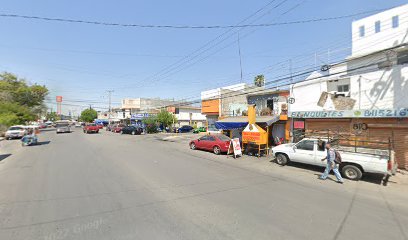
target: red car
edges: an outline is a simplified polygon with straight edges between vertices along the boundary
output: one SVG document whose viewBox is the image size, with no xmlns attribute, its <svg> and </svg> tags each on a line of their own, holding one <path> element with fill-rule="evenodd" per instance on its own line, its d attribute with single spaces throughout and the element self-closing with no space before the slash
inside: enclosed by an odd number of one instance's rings
<svg viewBox="0 0 408 240">
<path fill-rule="evenodd" d="M 114 127 L 112 131 L 116 133 L 120 133 L 122 130 L 124 126 L 123 125 L 119 125 L 115 127 Z"/>
<path fill-rule="evenodd" d="M 91 133 L 98 133 L 99 131 L 99 127 L 95 124 L 88 124 L 83 127 L 83 132 L 88 134 Z"/>
<path fill-rule="evenodd" d="M 102 124 L 97 124 L 97 126 L 99 129 L 103 129 L 104 125 Z"/>
<path fill-rule="evenodd" d="M 230 144 L 230 138 L 222 134 L 216 134 L 212 135 L 207 135 L 203 136 L 198 139 L 191 141 L 189 145 L 192 150 L 199 149 L 205 150 L 212 151 L 216 154 L 224 153 L 228 151 Z"/>
</svg>

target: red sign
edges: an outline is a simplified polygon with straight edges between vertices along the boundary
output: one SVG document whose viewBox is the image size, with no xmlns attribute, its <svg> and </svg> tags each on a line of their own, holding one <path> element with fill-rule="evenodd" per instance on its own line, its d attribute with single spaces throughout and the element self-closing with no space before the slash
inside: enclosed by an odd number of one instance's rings
<svg viewBox="0 0 408 240">
<path fill-rule="evenodd" d="M 62 96 L 56 96 L 56 102 L 60 103 L 61 101 L 62 103 Z"/>
<path fill-rule="evenodd" d="M 260 132 L 243 132 L 242 135 L 242 139 L 245 141 L 255 142 L 259 141 L 261 136 Z"/>
<path fill-rule="evenodd" d="M 294 124 L 294 128 L 297 129 L 304 129 L 304 121 L 295 121 Z"/>
</svg>

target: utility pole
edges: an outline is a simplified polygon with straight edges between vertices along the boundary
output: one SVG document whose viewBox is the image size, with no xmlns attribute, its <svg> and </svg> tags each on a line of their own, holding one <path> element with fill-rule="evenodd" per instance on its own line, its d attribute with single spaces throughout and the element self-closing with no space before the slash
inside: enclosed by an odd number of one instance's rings
<svg viewBox="0 0 408 240">
<path fill-rule="evenodd" d="M 110 125 L 111 113 L 111 95 L 113 91 L 114 93 L 114 90 L 107 90 L 109 99 L 109 105 L 108 118 L 108 122 Z"/>
<path fill-rule="evenodd" d="M 241 53 L 240 40 L 240 36 L 238 31 L 238 48 L 239 52 L 240 64 L 240 80 L 241 84 L 243 80 L 242 63 Z"/>
<path fill-rule="evenodd" d="M 292 67 L 292 61 L 293 60 L 289 59 L 289 63 L 290 79 L 290 87 L 289 98 L 292 98 L 293 90 L 293 84 Z M 290 133 L 290 142 L 293 142 L 294 136 L 293 125 L 294 121 L 292 116 L 291 118 Z M 288 114 L 292 113 L 291 112 L 291 104 L 288 100 Z"/>
</svg>

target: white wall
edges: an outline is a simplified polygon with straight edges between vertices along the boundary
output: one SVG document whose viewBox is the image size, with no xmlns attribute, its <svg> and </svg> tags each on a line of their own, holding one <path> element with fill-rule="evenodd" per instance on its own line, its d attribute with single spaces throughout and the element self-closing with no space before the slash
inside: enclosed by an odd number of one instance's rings
<svg viewBox="0 0 408 240">
<path fill-rule="evenodd" d="M 399 44 L 408 42 L 408 4 L 406 4 L 401 6 L 355 21 L 352 24 L 352 56 L 362 55 L 394 46 Z M 399 25 L 396 29 L 392 27 L 392 16 L 398 16 L 399 20 Z M 375 22 L 380 20 L 381 31 L 375 34 Z M 359 32 L 359 26 L 365 26 L 365 36 L 360 37 Z"/>
</svg>

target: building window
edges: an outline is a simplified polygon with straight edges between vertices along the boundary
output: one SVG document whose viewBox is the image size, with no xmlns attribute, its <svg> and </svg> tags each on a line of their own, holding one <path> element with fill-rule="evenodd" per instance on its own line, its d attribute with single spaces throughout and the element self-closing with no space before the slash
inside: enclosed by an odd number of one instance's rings
<svg viewBox="0 0 408 240">
<path fill-rule="evenodd" d="M 359 29 L 359 35 L 360 37 L 364 37 L 365 33 L 365 27 L 364 26 L 360 26 Z"/>
<path fill-rule="evenodd" d="M 398 14 L 397 16 L 393 16 L 392 19 L 392 26 L 393 28 L 397 28 L 399 25 L 399 19 Z"/>
<path fill-rule="evenodd" d="M 408 50 L 404 50 L 406 51 L 398 52 L 397 55 L 397 64 L 399 65 L 408 64 Z"/>
<path fill-rule="evenodd" d="M 380 21 L 376 21 L 375 24 L 375 33 L 377 33 L 381 31 L 381 22 Z"/>
<path fill-rule="evenodd" d="M 349 85 L 347 84 L 345 85 L 338 85 L 337 88 L 338 92 L 348 92 L 349 90 Z"/>
</svg>

